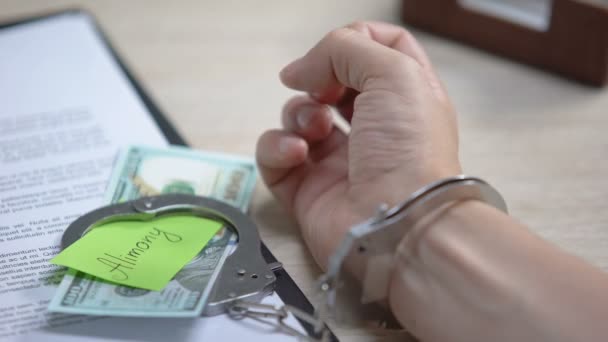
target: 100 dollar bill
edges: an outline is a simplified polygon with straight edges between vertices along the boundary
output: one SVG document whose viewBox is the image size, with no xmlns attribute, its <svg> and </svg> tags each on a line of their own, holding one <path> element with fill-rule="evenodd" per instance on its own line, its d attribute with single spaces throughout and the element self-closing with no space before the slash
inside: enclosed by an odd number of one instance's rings
<svg viewBox="0 0 608 342">
<path fill-rule="evenodd" d="M 110 283 L 79 271 L 71 270 L 66 274 L 49 306 L 49 311 L 68 313 L 118 316 L 163 317 L 194 317 L 200 315 L 215 281 L 227 256 L 236 242 L 236 235 L 226 228 L 222 228 L 192 261 L 179 271 L 167 286 L 162 291 L 150 291 Z M 243 210 L 247 208 L 255 185 L 256 175 L 255 165 L 252 160 L 216 154 L 198 152 L 180 147 L 173 147 L 165 149 L 141 147 L 131 147 L 122 153 L 117 162 L 106 193 L 106 200 L 111 203 L 118 203 L 142 197 L 167 193 L 182 193 L 212 197 L 226 202 Z"/>
<path fill-rule="evenodd" d="M 179 193 L 206 196 L 221 200 L 246 211 L 254 188 L 257 174 L 254 161 L 250 159 L 193 150 L 187 148 L 176 146 L 164 149 L 132 146 L 120 155 L 106 192 L 106 202 L 111 203 L 118 203 L 143 197 L 171 193 Z"/>
</svg>

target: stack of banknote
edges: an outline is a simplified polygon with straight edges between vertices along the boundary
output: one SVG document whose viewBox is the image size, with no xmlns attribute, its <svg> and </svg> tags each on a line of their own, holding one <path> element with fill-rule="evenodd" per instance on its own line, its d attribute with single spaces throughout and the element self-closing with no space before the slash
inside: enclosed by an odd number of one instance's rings
<svg viewBox="0 0 608 342">
<path fill-rule="evenodd" d="M 110 283 L 90 275 L 74 270 L 68 270 L 49 306 L 49 311 L 56 312 L 97 315 L 153 317 L 195 317 L 200 315 L 206 303 L 214 282 L 221 269 L 222 265 L 236 243 L 236 235 L 224 226 L 192 261 L 183 267 L 162 291 L 152 291 Z M 256 170 L 254 162 L 249 159 L 196 151 L 181 147 L 155 148 L 132 146 L 123 151 L 117 161 L 105 195 L 107 204 L 124 202 L 142 197 L 170 193 L 181 193 L 212 197 L 226 202 L 245 211 L 248 206 L 256 181 Z"/>
</svg>

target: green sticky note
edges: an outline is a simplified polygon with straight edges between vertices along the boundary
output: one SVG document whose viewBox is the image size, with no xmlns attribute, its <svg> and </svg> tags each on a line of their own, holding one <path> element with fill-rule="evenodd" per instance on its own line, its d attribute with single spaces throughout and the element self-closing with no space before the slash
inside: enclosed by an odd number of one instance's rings
<svg viewBox="0 0 608 342">
<path fill-rule="evenodd" d="M 148 221 L 119 221 L 104 224 L 94 228 L 51 260 L 52 263 L 69 267 L 115 283 L 157 291 L 161 290 L 184 265 L 197 255 L 222 226 L 219 222 L 189 215 L 175 215 L 173 216 L 164 216 Z"/>
</svg>

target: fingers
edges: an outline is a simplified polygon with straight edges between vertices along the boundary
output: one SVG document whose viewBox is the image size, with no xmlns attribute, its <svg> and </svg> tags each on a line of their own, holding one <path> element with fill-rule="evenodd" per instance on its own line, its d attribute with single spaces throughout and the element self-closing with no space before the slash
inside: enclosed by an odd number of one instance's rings
<svg viewBox="0 0 608 342">
<path fill-rule="evenodd" d="M 296 133 L 310 143 L 314 143 L 325 139 L 330 133 L 333 126 L 333 122 L 331 110 L 327 105 L 319 103 L 306 96 L 298 96 L 289 100 L 284 107 L 281 119 L 284 127 L 289 131 Z"/>
<path fill-rule="evenodd" d="M 282 118 L 284 130 L 270 130 L 263 134 L 258 141 L 256 156 L 262 178 L 278 199 L 291 209 L 295 192 L 310 166 L 331 154 L 346 141 L 346 136 L 333 127 L 332 113 L 327 105 L 321 104 L 307 96 L 297 96 L 288 101 L 283 109 Z"/>
<path fill-rule="evenodd" d="M 294 134 L 281 130 L 271 130 L 264 133 L 258 140 L 256 151 L 256 159 L 262 177 L 264 181 L 279 200 L 287 203 L 290 209 L 293 201 L 293 196 L 302 177 L 298 175 L 298 169 L 302 170 L 306 167 L 306 163 L 308 151 L 308 146 L 304 139 Z"/>
<path fill-rule="evenodd" d="M 380 22 L 356 22 L 348 26 L 355 30 L 362 33 L 371 39 L 411 57 L 419 63 L 423 70 L 426 78 L 436 96 L 443 100 L 448 100 L 447 92 L 435 71 L 428 56 L 420 44 L 410 32 L 401 27 L 386 23 Z"/>
<path fill-rule="evenodd" d="M 324 103 L 335 104 L 346 94 L 346 88 L 352 88 L 359 92 L 369 90 L 370 80 L 381 81 L 381 85 L 374 81 L 375 86 L 385 87 L 398 91 L 403 82 L 426 82 L 441 99 L 447 98 L 426 54 L 410 33 L 399 27 L 381 23 L 356 23 L 348 27 L 334 30 L 325 37 L 303 57 L 286 66 L 281 73 L 281 79 L 285 85 L 291 88 L 308 92 L 316 99 Z"/>
<path fill-rule="evenodd" d="M 307 157 L 308 151 L 308 145 L 302 138 L 294 134 L 280 130 L 271 130 L 264 133 L 258 140 L 256 151 L 256 158 L 259 165 L 262 169 L 262 175 L 267 184 L 271 186 L 280 181 L 285 176 L 285 171 L 304 163 Z"/>
<path fill-rule="evenodd" d="M 327 35 L 303 57 L 291 63 L 281 71 L 281 79 L 285 85 L 291 88 L 308 92 L 314 98 L 319 101 L 333 104 L 341 98 L 345 91 L 345 87 L 349 87 L 359 91 L 363 91 L 367 80 L 373 77 L 390 77 L 386 65 L 393 65 L 397 59 L 397 52 L 378 43 L 366 38 L 358 32 L 349 28 L 342 28 L 333 31 Z"/>
<path fill-rule="evenodd" d="M 334 126 L 333 115 L 329 107 L 314 100 L 307 96 L 296 96 L 289 100 L 283 109 L 282 118 L 283 125 L 286 130 L 293 132 L 305 139 L 309 146 L 308 157 L 313 163 L 323 159 L 333 152 L 338 146 L 346 141 L 346 135 Z"/>
</svg>

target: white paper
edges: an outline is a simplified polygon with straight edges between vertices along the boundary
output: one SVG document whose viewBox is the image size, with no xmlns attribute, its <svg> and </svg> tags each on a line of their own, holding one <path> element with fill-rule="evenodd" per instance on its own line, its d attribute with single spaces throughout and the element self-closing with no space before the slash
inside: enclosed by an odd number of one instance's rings
<svg viewBox="0 0 608 342">
<path fill-rule="evenodd" d="M 47 313 L 46 307 L 55 290 L 60 277 L 56 272 L 58 268 L 47 261 L 59 251 L 61 234 L 68 224 L 78 216 L 101 205 L 106 183 L 118 148 L 127 144 L 140 144 L 164 146 L 167 142 L 133 89 L 95 32 L 91 19 L 87 15 L 73 13 L 0 30 L 0 340 L 18 341 L 123 340 L 160 341 L 193 341 L 246 338 L 250 340 L 284 340 L 286 336 L 275 332 L 273 328 L 249 320 L 235 321 L 225 316 L 200 319 L 153 319 L 105 318 Z M 268 302 L 280 304 L 280 300 L 276 295 L 268 298 Z"/>
<path fill-rule="evenodd" d="M 551 11 L 553 2 L 552 0 L 459 0 L 460 4 L 468 9 L 497 17 L 509 21 L 540 31 L 547 31 L 550 24 Z"/>
</svg>

